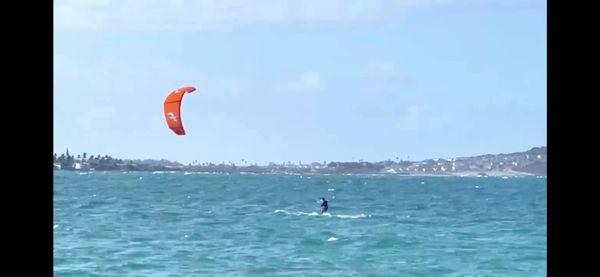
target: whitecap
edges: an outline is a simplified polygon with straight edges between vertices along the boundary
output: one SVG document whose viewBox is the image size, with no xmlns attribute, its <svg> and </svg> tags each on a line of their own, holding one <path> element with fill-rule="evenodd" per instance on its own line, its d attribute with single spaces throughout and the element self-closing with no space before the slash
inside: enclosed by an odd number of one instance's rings
<svg viewBox="0 0 600 277">
<path fill-rule="evenodd" d="M 289 214 L 289 212 L 284 210 L 280 210 L 278 209 L 273 212 L 275 213 L 282 213 Z"/>
<path fill-rule="evenodd" d="M 55 229 L 60 226 L 58 224 L 54 224 L 56 225 L 53 225 L 53 229 Z"/>
<path fill-rule="evenodd" d="M 164 174 L 169 173 L 173 174 L 171 173 L 176 173 L 176 171 L 153 171 L 152 174 Z"/>
<path fill-rule="evenodd" d="M 351 219 L 361 218 L 368 217 L 364 214 L 359 214 L 357 215 L 336 215 L 336 217 L 341 218 L 353 218 Z"/>
<path fill-rule="evenodd" d="M 302 215 L 307 216 L 312 216 L 333 217 L 344 219 L 353 219 L 369 217 L 372 215 L 359 214 L 355 215 L 342 215 L 344 214 L 338 215 L 333 215 L 329 213 L 325 213 L 311 212 L 310 213 L 304 212 L 292 212 L 284 210 L 278 209 L 273 212 L 275 213 L 284 213 L 284 214 L 300 216 Z"/>
<path fill-rule="evenodd" d="M 331 238 L 327 239 L 327 241 L 336 241 L 339 239 L 335 237 L 329 237 Z"/>
<path fill-rule="evenodd" d="M 185 170 L 184 175 L 192 175 L 207 174 L 212 174 L 209 172 L 190 172 L 186 171 Z"/>
<path fill-rule="evenodd" d="M 335 189 L 333 188 L 329 188 L 328 191 L 335 191 Z"/>
</svg>

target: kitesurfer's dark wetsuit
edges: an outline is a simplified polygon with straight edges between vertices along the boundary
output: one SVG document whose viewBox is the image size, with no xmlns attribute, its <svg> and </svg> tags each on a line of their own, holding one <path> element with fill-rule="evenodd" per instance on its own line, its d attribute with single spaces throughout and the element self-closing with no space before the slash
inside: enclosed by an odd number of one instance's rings
<svg viewBox="0 0 600 277">
<path fill-rule="evenodd" d="M 323 198 L 323 204 L 322 202 L 321 207 L 323 207 L 322 211 L 320 212 L 322 213 L 326 212 L 328 209 L 328 201 Z"/>
</svg>

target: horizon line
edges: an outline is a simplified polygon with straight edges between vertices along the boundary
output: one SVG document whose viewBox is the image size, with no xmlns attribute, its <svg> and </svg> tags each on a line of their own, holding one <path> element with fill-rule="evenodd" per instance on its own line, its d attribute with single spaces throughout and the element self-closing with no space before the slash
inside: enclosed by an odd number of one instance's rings
<svg viewBox="0 0 600 277">
<path fill-rule="evenodd" d="M 521 153 L 529 151 L 538 148 L 547 148 L 547 144 L 543 146 L 535 146 L 530 148 L 526 150 L 504 153 L 490 154 L 490 153 L 467 156 L 455 156 L 451 158 L 444 158 L 440 157 L 436 158 L 428 158 L 417 160 L 404 159 L 397 157 L 395 159 L 389 158 L 384 160 L 374 161 L 369 161 L 361 159 L 355 159 L 352 161 L 329 161 L 332 162 L 339 162 L 343 163 L 350 162 L 361 162 L 374 163 L 388 161 L 420 161 L 440 159 L 449 159 L 466 158 L 483 156 L 490 155 L 504 155 Z M 112 158 L 126 160 L 152 160 L 159 161 L 163 160 L 167 161 L 182 164 L 186 164 L 175 160 L 171 160 L 164 158 L 125 158 L 113 157 L 109 154 L 99 155 L 89 155 L 92 156 L 97 156 L 104 157 L 108 156 Z M 264 164 L 254 163 L 248 161 L 243 163 L 249 166 L 258 166 L 274 164 L 282 164 L 280 163 L 276 163 L 271 161 Z M 302 163 L 301 160 L 296 160 L 300 163 L 297 164 L 304 164 L 321 163 L 316 161 L 312 161 L 307 163 Z M 237 164 L 232 161 L 221 161 L 220 165 L 221 164 L 231 164 L 229 163 Z M 205 161 L 200 163 L 187 163 L 190 164 L 213 163 L 213 161 Z M 288 163 L 295 164 L 291 160 L 287 161 L 282 163 L 284 164 Z M 67 154 L 68 150 L 68 146 L 65 152 L 60 155 Z M 246 161 L 246 158 L 240 158 L 241 161 Z M 89 154 L 86 152 L 77 155 L 81 156 L 83 154 Z M 56 154 L 59 154 L 54 151 L 53 156 Z M 75 157 L 75 155 L 71 155 L 71 156 Z"/>
</svg>

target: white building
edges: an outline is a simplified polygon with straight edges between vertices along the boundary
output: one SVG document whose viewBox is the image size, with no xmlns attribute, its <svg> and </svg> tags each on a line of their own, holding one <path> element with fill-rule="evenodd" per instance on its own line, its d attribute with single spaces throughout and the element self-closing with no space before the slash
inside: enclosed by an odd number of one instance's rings
<svg viewBox="0 0 600 277">
<path fill-rule="evenodd" d="M 89 164 L 88 163 L 80 162 L 75 162 L 72 167 L 73 169 L 78 170 L 89 170 L 90 168 Z"/>
</svg>

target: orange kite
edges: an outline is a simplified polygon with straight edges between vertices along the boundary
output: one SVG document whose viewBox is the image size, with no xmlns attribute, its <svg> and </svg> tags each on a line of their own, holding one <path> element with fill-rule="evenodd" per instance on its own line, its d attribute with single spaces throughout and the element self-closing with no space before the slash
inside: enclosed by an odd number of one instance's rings
<svg viewBox="0 0 600 277">
<path fill-rule="evenodd" d="M 183 87 L 170 93 L 167 97 L 164 102 L 164 114 L 169 128 L 178 135 L 185 135 L 185 131 L 182 124 L 180 108 L 181 108 L 181 102 L 185 93 L 192 93 L 197 89 L 194 87 Z"/>
</svg>

